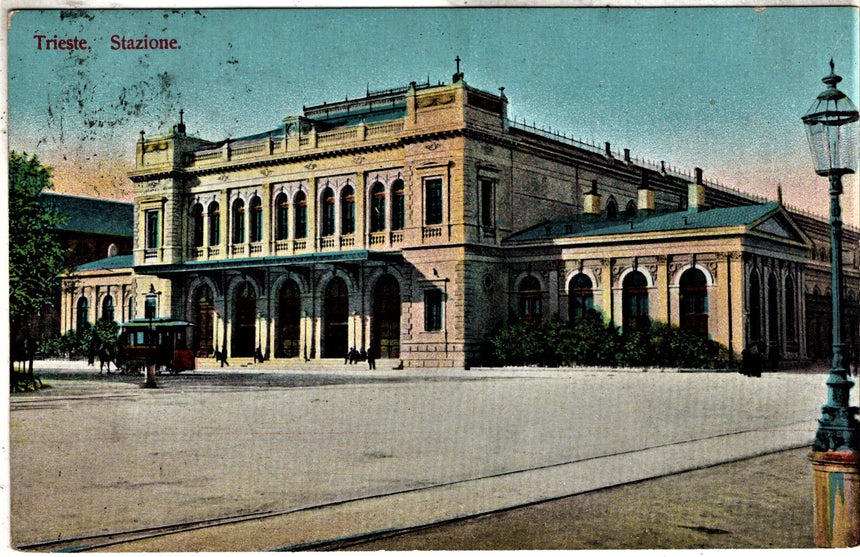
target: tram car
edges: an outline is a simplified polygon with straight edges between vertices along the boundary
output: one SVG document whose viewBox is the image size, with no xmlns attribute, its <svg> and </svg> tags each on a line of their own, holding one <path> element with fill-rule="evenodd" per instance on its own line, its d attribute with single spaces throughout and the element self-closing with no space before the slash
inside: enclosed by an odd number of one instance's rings
<svg viewBox="0 0 860 557">
<path fill-rule="evenodd" d="M 143 373 L 148 362 L 154 360 L 157 372 L 166 371 L 172 374 L 196 369 L 196 361 L 194 350 L 189 347 L 189 329 L 194 325 L 186 321 L 165 318 L 141 319 L 134 320 L 121 324 L 118 342 L 117 366 L 125 373 Z"/>
</svg>

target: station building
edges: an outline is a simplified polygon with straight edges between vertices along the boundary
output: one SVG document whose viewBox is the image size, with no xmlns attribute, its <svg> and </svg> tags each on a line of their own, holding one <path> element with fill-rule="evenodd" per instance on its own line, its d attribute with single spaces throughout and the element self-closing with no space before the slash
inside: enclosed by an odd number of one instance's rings
<svg viewBox="0 0 860 557">
<path fill-rule="evenodd" d="M 829 357 L 829 230 L 827 221 L 705 180 L 700 168 L 686 174 L 662 163 L 643 162 L 606 144 L 599 147 L 510 120 L 503 87 L 497 94 L 469 87 L 459 70 L 450 83 L 427 83 L 365 94 L 362 98 L 304 107 L 301 115 L 285 117 L 277 127 L 251 136 L 214 142 L 186 134 L 183 118 L 164 135 L 140 135 L 131 179 L 134 183 L 134 255 L 79 267 L 63 307 L 70 309 L 64 325 L 78 326 L 82 304 L 103 310 L 104 300 L 87 298 L 86 282 L 113 282 L 122 293 L 123 319 L 146 316 L 171 317 L 196 324 L 189 333 L 200 356 L 224 349 L 231 357 L 250 357 L 258 347 L 272 358 L 342 358 L 351 347 L 375 350 L 380 357 L 401 360 L 406 367 L 477 365 L 488 336 L 507 319 L 573 321 L 591 307 L 622 328 L 649 318 L 692 329 L 725 345 L 736 356 L 754 341 L 784 363 Z M 858 233 L 848 228 L 845 238 L 849 337 L 858 337 Z"/>
</svg>

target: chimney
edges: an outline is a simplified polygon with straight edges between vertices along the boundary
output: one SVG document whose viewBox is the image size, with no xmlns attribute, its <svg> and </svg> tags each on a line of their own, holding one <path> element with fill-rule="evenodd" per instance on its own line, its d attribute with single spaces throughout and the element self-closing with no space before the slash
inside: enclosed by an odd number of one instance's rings
<svg viewBox="0 0 860 557">
<path fill-rule="evenodd" d="M 655 190 L 651 187 L 647 170 L 643 170 L 640 184 L 638 187 L 638 204 L 637 208 L 639 212 L 647 216 L 649 216 L 655 212 L 656 194 Z"/>
<path fill-rule="evenodd" d="M 608 158 L 613 158 L 611 151 L 611 146 L 610 142 L 605 142 L 605 156 Z"/>
<path fill-rule="evenodd" d="M 695 182 L 688 185 L 688 212 L 697 212 L 706 210 L 705 201 L 705 187 L 703 183 L 702 169 L 697 167 L 695 170 Z"/>
<path fill-rule="evenodd" d="M 584 195 L 584 202 L 583 213 L 590 218 L 597 219 L 601 215 L 600 200 L 601 196 L 597 190 L 597 180 L 593 180 L 591 189 Z"/>
<path fill-rule="evenodd" d="M 630 150 L 629 148 L 625 148 L 624 151 L 624 161 L 629 164 L 631 161 Z"/>
</svg>

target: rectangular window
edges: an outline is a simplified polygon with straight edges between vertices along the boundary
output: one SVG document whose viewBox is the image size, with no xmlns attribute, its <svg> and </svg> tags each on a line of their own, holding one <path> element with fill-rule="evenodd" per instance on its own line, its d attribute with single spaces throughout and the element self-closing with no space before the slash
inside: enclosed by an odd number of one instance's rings
<svg viewBox="0 0 860 557">
<path fill-rule="evenodd" d="M 159 212 L 156 210 L 149 210 L 145 212 L 145 249 L 155 249 L 159 247 Z"/>
<path fill-rule="evenodd" d="M 145 313 L 144 317 L 147 319 L 152 319 L 156 318 L 157 314 L 157 302 L 155 298 L 146 297 L 145 302 Z"/>
<path fill-rule="evenodd" d="M 425 192 L 425 225 L 437 225 L 443 223 L 442 178 L 429 179 L 424 182 Z"/>
<path fill-rule="evenodd" d="M 443 325 L 443 292 L 437 288 L 432 288 L 424 291 L 424 297 L 425 325 L 425 331 L 438 331 L 442 329 Z"/>
<path fill-rule="evenodd" d="M 495 226 L 494 212 L 495 200 L 495 181 L 487 178 L 480 178 L 480 185 L 481 220 L 481 226 L 490 228 Z"/>
</svg>

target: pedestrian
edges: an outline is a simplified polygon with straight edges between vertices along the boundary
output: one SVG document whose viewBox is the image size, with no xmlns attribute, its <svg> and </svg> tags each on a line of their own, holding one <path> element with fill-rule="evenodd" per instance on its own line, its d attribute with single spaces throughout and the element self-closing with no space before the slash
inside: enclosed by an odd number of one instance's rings
<svg viewBox="0 0 860 557">
<path fill-rule="evenodd" d="M 751 349 L 751 357 L 750 376 L 755 377 L 761 377 L 761 373 L 764 365 L 764 356 L 761 349 L 759 347 L 758 343 L 753 343 Z"/>
<path fill-rule="evenodd" d="M 375 349 L 372 345 L 367 352 L 367 358 L 369 370 L 376 370 L 375 362 L 376 358 Z"/>
<path fill-rule="evenodd" d="M 254 363 L 260 362 L 261 363 L 264 361 L 262 353 L 261 348 L 258 346 L 255 351 L 254 356 Z"/>
<path fill-rule="evenodd" d="M 361 362 L 365 361 L 367 357 L 367 353 L 363 347 L 359 352 L 357 357 L 357 361 L 361 361 Z"/>
<path fill-rule="evenodd" d="M 94 366 L 95 355 L 96 351 L 95 344 L 95 339 L 91 339 L 88 346 L 88 366 Z"/>
<path fill-rule="evenodd" d="M 344 364 L 352 364 L 353 362 L 353 353 L 355 352 L 355 348 L 351 347 L 346 354 Z"/>
<path fill-rule="evenodd" d="M 229 367 L 229 362 L 228 364 L 227 358 L 226 347 L 222 347 L 222 349 L 219 353 L 219 359 L 222 369 L 225 365 Z"/>
</svg>

